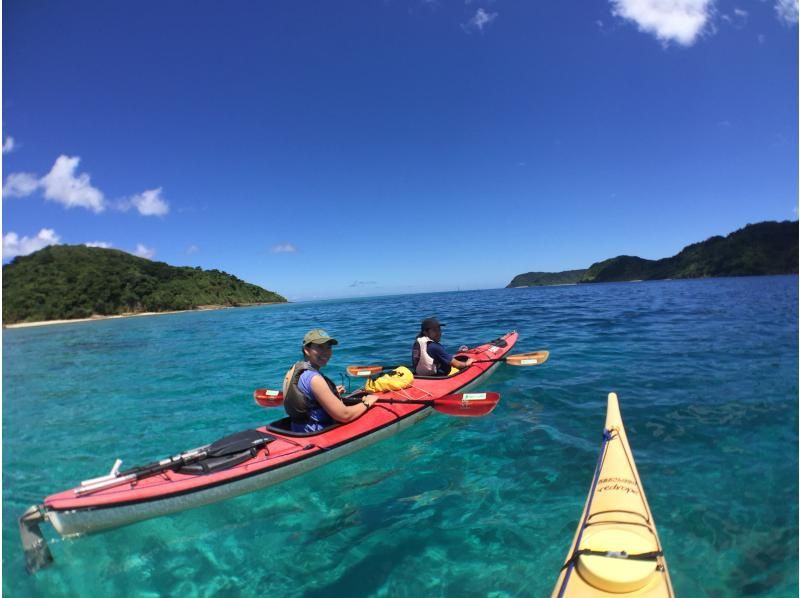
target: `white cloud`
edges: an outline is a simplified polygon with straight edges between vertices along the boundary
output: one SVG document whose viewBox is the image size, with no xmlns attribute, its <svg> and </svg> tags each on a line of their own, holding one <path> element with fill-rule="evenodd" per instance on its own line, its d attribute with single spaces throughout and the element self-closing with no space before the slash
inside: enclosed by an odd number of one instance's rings
<svg viewBox="0 0 800 598">
<path fill-rule="evenodd" d="M 40 178 L 31 173 L 12 173 L 7 177 L 2 189 L 3 197 L 23 197 L 31 194 L 39 188 L 43 188 L 45 198 L 60 203 L 68 208 L 81 207 L 100 213 L 106 209 L 107 203 L 102 192 L 91 185 L 90 177 L 86 172 L 76 176 L 75 172 L 80 162 L 80 157 L 72 157 L 60 155 L 47 175 Z M 162 216 L 168 213 L 170 209 L 168 202 L 162 197 L 162 187 L 143 191 L 129 199 L 116 200 L 114 207 L 123 211 L 135 207 L 142 216 Z M 8 137 L 2 153 L 6 153 L 6 146 L 11 145 Z"/>
<path fill-rule="evenodd" d="M 10 153 L 14 149 L 15 145 L 15 141 L 13 137 L 8 136 L 3 143 L 2 148 L 2 154 Z"/>
<path fill-rule="evenodd" d="M 150 259 L 156 254 L 155 249 L 146 247 L 144 244 L 138 243 L 134 252 L 133 251 L 134 255 L 148 259 Z"/>
<path fill-rule="evenodd" d="M 610 0 L 613 15 L 635 22 L 641 31 L 655 35 L 656 38 L 665 43 L 673 41 L 686 46 L 692 45 L 709 21 L 710 15 L 712 10 L 713 0 Z"/>
<path fill-rule="evenodd" d="M 200 248 L 196 245 L 194 244 L 190 244 L 186 249 L 185 253 L 188 255 L 193 255 L 199 252 Z"/>
<path fill-rule="evenodd" d="M 19 238 L 16 232 L 10 232 L 3 236 L 3 258 L 11 258 L 22 255 L 24 256 L 39 250 L 47 246 L 59 244 L 60 238 L 53 229 L 41 229 L 35 237 L 25 237 Z"/>
<path fill-rule="evenodd" d="M 39 187 L 40 183 L 39 179 L 35 175 L 28 173 L 12 173 L 7 178 L 2 190 L 3 197 L 23 197 L 31 194 Z"/>
<path fill-rule="evenodd" d="M 272 253 L 296 253 L 296 248 L 293 244 L 289 243 L 282 243 L 284 244 L 279 244 L 272 246 Z"/>
<path fill-rule="evenodd" d="M 779 19 L 787 25 L 798 24 L 798 4 L 797 0 L 776 0 L 775 9 Z"/>
<path fill-rule="evenodd" d="M 44 190 L 45 198 L 63 204 L 66 208 L 79 207 L 90 209 L 97 213 L 102 212 L 105 208 L 105 203 L 103 193 L 97 189 L 91 186 L 89 175 L 85 173 L 75 176 L 75 171 L 80 161 L 80 157 L 70 157 L 62 155 L 57 158 L 50 172 L 41 179 L 40 183 Z"/>
<path fill-rule="evenodd" d="M 466 31 L 477 30 L 482 32 L 484 27 L 493 21 L 498 16 L 498 12 L 488 13 L 482 8 L 479 8 L 471 19 L 464 25 L 461 27 Z"/>
<path fill-rule="evenodd" d="M 96 242 L 88 242 L 84 243 L 85 246 L 90 247 L 107 248 L 111 248 L 112 244 L 108 242 L 98 241 L 94 241 Z"/>
<path fill-rule="evenodd" d="M 720 18 L 733 26 L 738 29 L 743 28 L 747 23 L 749 13 L 743 9 L 733 8 L 733 16 L 726 14 L 722 14 Z"/>
<path fill-rule="evenodd" d="M 141 215 L 148 216 L 152 215 L 161 216 L 169 213 L 169 206 L 165 200 L 161 197 L 162 187 L 155 189 L 147 190 L 140 194 L 135 196 L 131 199 L 131 203 L 135 206 Z"/>
</svg>

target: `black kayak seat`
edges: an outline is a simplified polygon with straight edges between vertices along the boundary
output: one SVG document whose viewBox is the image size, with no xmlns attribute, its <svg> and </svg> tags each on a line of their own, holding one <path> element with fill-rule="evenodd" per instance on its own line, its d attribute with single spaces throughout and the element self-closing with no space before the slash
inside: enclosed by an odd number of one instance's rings
<svg viewBox="0 0 800 598">
<path fill-rule="evenodd" d="M 336 423 L 327 427 L 322 430 L 318 431 L 304 433 L 291 431 L 291 417 L 286 417 L 266 425 L 266 429 L 285 436 L 300 437 L 312 437 L 331 430 L 342 425 L 341 423 Z"/>
<path fill-rule="evenodd" d="M 233 467 L 255 456 L 260 448 L 277 439 L 270 434 L 253 429 L 249 429 L 220 439 L 209 445 L 206 456 L 201 459 L 184 465 L 177 470 L 178 473 L 194 475 L 206 475 Z"/>
</svg>

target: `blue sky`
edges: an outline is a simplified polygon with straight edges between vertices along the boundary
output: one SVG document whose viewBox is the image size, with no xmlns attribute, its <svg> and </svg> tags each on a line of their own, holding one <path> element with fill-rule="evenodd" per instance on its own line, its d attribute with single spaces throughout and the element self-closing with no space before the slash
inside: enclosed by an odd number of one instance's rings
<svg viewBox="0 0 800 598">
<path fill-rule="evenodd" d="M 220 269 L 296 300 L 409 292 L 503 287 L 519 272 L 573 270 L 622 253 L 655 259 L 673 255 L 686 245 L 760 221 L 798 218 L 798 29 L 794 0 L 605 0 L 513 1 L 509 0 L 317 2 L 294 0 L 262 2 L 151 1 L 119 2 L 4 0 L 2 8 L 3 262 L 50 244 L 100 244 L 172 264 Z"/>
</svg>

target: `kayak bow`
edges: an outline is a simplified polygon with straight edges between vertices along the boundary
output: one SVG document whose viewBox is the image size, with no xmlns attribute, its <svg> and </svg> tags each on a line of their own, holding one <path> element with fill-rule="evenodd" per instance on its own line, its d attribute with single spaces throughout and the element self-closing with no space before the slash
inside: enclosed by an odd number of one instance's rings
<svg viewBox="0 0 800 598">
<path fill-rule="evenodd" d="M 621 417 L 616 394 L 610 392 L 601 452 L 593 481 L 579 526 L 553 592 L 553 598 L 576 597 L 630 596 L 659 598 L 675 596 L 654 522 L 630 448 Z"/>
<path fill-rule="evenodd" d="M 484 393 L 482 401 L 467 402 L 462 394 L 457 399 L 448 395 L 468 392 L 481 383 L 499 366 L 499 362 L 479 362 L 448 377 L 417 377 L 410 388 L 382 393 L 382 400 L 357 419 L 347 423 L 333 425 L 316 434 L 292 434 L 289 419 L 284 418 L 265 426 L 243 431 L 215 442 L 151 464 L 122 471 L 118 461 L 107 475 L 85 481 L 75 488 L 48 496 L 41 505 L 31 506 L 18 520 L 28 569 L 32 573 L 51 564 L 52 557 L 39 525 L 48 521 L 62 537 L 80 536 L 220 501 L 273 485 L 316 468 L 406 429 L 431 414 L 435 408 L 460 415 L 474 415 L 481 411 L 490 412 L 499 398 L 493 393 Z M 512 349 L 519 336 L 515 331 L 463 353 L 477 360 L 501 358 Z M 468 399 L 476 399 L 479 395 L 469 395 Z"/>
</svg>

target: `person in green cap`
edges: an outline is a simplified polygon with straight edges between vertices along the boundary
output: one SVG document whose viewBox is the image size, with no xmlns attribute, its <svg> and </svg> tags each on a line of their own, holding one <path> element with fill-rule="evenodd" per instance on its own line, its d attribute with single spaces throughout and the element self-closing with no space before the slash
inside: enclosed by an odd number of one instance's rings
<svg viewBox="0 0 800 598">
<path fill-rule="evenodd" d="M 367 395 L 354 405 L 345 405 L 334 382 L 319 371 L 331 358 L 333 345 L 339 344 L 337 340 L 331 337 L 322 329 L 312 329 L 304 335 L 302 347 L 304 359 L 293 366 L 286 374 L 283 386 L 285 410 L 291 419 L 292 431 L 304 433 L 319 431 L 337 422 L 344 423 L 356 419 L 368 411 L 379 397 L 375 395 Z"/>
</svg>

